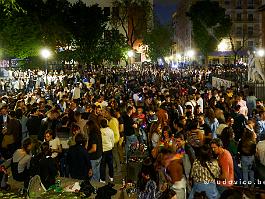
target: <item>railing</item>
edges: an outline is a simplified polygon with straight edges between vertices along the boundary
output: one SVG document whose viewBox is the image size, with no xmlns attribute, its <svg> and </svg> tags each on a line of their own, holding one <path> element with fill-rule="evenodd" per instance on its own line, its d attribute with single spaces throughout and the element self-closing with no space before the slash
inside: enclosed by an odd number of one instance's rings
<svg viewBox="0 0 265 199">
<path fill-rule="evenodd" d="M 242 72 L 237 71 L 231 72 L 233 71 L 224 71 L 226 72 L 215 73 L 211 73 L 211 77 L 215 77 L 234 82 L 235 86 L 236 87 L 240 90 L 247 86 L 249 87 L 249 91 L 253 91 L 255 96 L 260 99 L 265 100 L 265 82 L 248 82 L 248 76 L 247 71 L 240 71 Z M 211 78 L 210 80 L 212 80 Z"/>
<path fill-rule="evenodd" d="M 256 97 L 260 99 L 265 100 L 265 82 L 250 82 L 252 83 L 248 83 L 249 89 L 249 90 L 253 91 Z"/>
</svg>

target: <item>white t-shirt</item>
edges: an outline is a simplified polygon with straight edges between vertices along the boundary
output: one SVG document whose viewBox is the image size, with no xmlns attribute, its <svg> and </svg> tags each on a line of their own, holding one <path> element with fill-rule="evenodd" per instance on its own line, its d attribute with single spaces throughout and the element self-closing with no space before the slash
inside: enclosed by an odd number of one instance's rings
<svg viewBox="0 0 265 199">
<path fill-rule="evenodd" d="M 115 140 L 114 139 L 114 132 L 108 127 L 106 128 L 102 128 L 100 129 L 102 138 L 102 142 L 103 152 L 112 150 L 113 149 Z"/>
<path fill-rule="evenodd" d="M 203 99 L 201 97 L 197 100 L 197 104 L 201 107 L 199 108 L 201 112 L 202 114 L 203 112 Z"/>
<path fill-rule="evenodd" d="M 72 90 L 73 96 L 72 98 L 75 99 L 79 99 L 80 98 L 80 94 L 81 94 L 80 88 L 76 87 Z"/>
<path fill-rule="evenodd" d="M 60 139 L 57 137 L 56 138 L 50 141 L 49 142 L 50 147 L 52 150 L 55 149 L 59 149 L 59 148 L 61 145 Z M 53 152 L 51 157 L 54 158 L 58 156 L 58 153 L 57 152 Z"/>
</svg>

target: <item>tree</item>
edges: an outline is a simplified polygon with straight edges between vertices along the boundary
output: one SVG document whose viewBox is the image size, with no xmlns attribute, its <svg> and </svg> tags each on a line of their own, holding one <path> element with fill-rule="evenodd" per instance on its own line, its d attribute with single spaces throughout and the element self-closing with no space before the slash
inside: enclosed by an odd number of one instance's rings
<svg viewBox="0 0 265 199">
<path fill-rule="evenodd" d="M 89 63 L 97 63 L 102 61 L 100 57 L 97 53 L 98 47 L 103 36 L 104 31 L 106 30 L 107 20 L 108 20 L 106 16 L 104 16 L 102 9 L 97 5 L 93 5 L 90 7 L 86 6 L 82 1 L 79 1 L 73 5 L 70 10 L 69 22 L 69 29 L 73 36 L 73 48 L 75 49 L 69 51 L 72 51 L 74 56 L 74 60 L 78 61 L 84 64 Z"/>
<path fill-rule="evenodd" d="M 216 49 L 218 44 L 222 38 L 227 37 L 231 29 L 232 24 L 230 20 L 225 14 L 225 9 L 219 6 L 218 2 L 207 0 L 198 1 L 190 7 L 189 11 L 187 14 L 190 18 L 192 22 L 193 38 L 196 45 L 200 50 L 205 57 L 205 64 L 208 65 L 208 54 Z"/>
<path fill-rule="evenodd" d="M 125 39 L 124 35 L 120 34 L 118 30 L 114 29 L 112 29 L 110 30 L 105 32 L 104 38 L 101 41 L 101 45 L 102 53 L 99 53 L 102 55 L 104 60 L 110 63 L 118 63 L 119 61 L 124 60 L 126 59 L 126 55 L 129 49 L 129 45 L 126 42 L 126 37 Z"/>
<path fill-rule="evenodd" d="M 234 64 L 236 64 L 237 58 L 240 51 L 244 50 L 247 39 L 246 35 L 244 34 L 243 33 L 242 40 L 242 45 L 238 46 L 236 45 L 233 39 L 231 34 L 229 34 L 229 39 L 231 44 L 231 48 L 233 52 L 234 56 Z"/>
<path fill-rule="evenodd" d="M 0 0 L 0 7 L 4 8 L 2 10 L 3 14 L 4 13 L 7 15 L 11 15 L 13 11 L 19 11 L 19 10 L 21 11 L 22 10 L 18 4 L 17 4 L 16 0 Z"/>
<path fill-rule="evenodd" d="M 171 28 L 167 25 L 165 25 L 157 24 L 151 32 L 149 32 L 145 35 L 143 43 L 146 45 L 148 45 L 148 54 L 152 61 L 157 62 L 158 58 L 162 58 L 162 59 L 166 56 L 170 54 L 170 51 L 172 43 L 172 32 Z"/>
<path fill-rule="evenodd" d="M 26 16 L 15 16 L 17 17 L 12 17 L 7 20 L 0 32 L 0 39 L 3 50 L 5 55 L 9 57 L 24 58 L 25 58 L 38 55 L 41 44 L 40 29 L 39 24 L 36 23 Z"/>
<path fill-rule="evenodd" d="M 149 24 L 151 19 L 152 13 L 152 6 L 149 0 L 114 0 L 113 4 L 117 11 L 113 13 L 111 20 L 113 26 L 117 28 L 122 26 L 123 31 L 124 31 L 127 42 L 131 47 L 132 49 L 137 39 L 142 39 L 144 34 L 147 32 Z"/>
</svg>

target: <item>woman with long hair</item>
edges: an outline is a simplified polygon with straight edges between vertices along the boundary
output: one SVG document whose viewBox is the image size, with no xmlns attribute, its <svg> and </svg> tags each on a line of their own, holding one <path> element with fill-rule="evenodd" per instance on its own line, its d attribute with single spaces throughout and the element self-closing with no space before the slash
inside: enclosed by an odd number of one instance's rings
<svg viewBox="0 0 265 199">
<path fill-rule="evenodd" d="M 87 150 L 90 158 L 93 174 L 92 179 L 96 181 L 99 181 L 100 179 L 100 165 L 103 151 L 102 144 L 102 138 L 99 126 L 98 125 L 94 120 L 90 120 L 86 123 L 86 127 L 85 130 L 86 130 L 85 134 L 87 135 L 88 139 Z"/>
<path fill-rule="evenodd" d="M 205 122 L 210 126 L 212 134 L 212 138 L 217 138 L 217 134 L 216 131 L 219 125 L 219 123 L 216 117 L 214 110 L 211 108 L 207 108 L 205 112 Z"/>
<path fill-rule="evenodd" d="M 241 140 L 239 141 L 238 150 L 241 156 L 241 162 L 243 174 L 243 178 L 244 182 L 247 182 L 252 181 L 251 186 L 253 189 L 255 180 L 254 177 L 254 169 L 256 148 L 256 139 L 255 132 L 252 130 L 248 128 L 245 128 L 244 132 L 243 132 Z M 245 187 L 249 187 L 249 183 L 246 183 Z"/>
<path fill-rule="evenodd" d="M 235 138 L 234 132 L 232 127 L 230 126 L 224 128 L 220 136 L 221 139 L 223 143 L 223 147 L 228 150 L 231 154 L 233 159 L 235 176 L 236 179 L 239 180 L 242 178 L 242 172 L 238 165 L 239 161 L 238 156 L 238 144 L 235 140 L 234 138 Z"/>
<path fill-rule="evenodd" d="M 212 156 L 211 149 L 209 145 L 204 145 L 200 147 L 199 151 L 198 156 L 195 160 L 192 166 L 191 175 L 191 177 L 193 181 L 193 186 L 189 196 L 189 199 L 193 199 L 196 192 L 205 192 L 207 197 L 212 199 L 216 199 L 219 198 L 219 194 L 217 189 L 216 186 L 215 179 L 219 177 L 220 173 L 220 169 L 217 161 L 212 158 Z"/>
<path fill-rule="evenodd" d="M 158 122 L 154 122 L 151 126 L 150 128 L 149 137 L 151 145 L 151 146 L 149 147 L 154 148 L 158 146 L 159 146 L 160 141 L 162 132 L 162 127 L 160 123 Z"/>
</svg>

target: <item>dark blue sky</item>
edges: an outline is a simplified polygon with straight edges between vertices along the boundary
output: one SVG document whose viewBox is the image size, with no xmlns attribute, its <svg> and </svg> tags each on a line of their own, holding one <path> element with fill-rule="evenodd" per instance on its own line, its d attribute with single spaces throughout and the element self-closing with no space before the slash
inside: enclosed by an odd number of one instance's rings
<svg viewBox="0 0 265 199">
<path fill-rule="evenodd" d="M 180 0 L 154 0 L 154 8 L 155 12 L 159 19 L 161 23 L 165 24 L 166 23 L 170 22 L 171 18 L 171 17 L 173 13 L 176 9 L 177 2 Z"/>
</svg>

